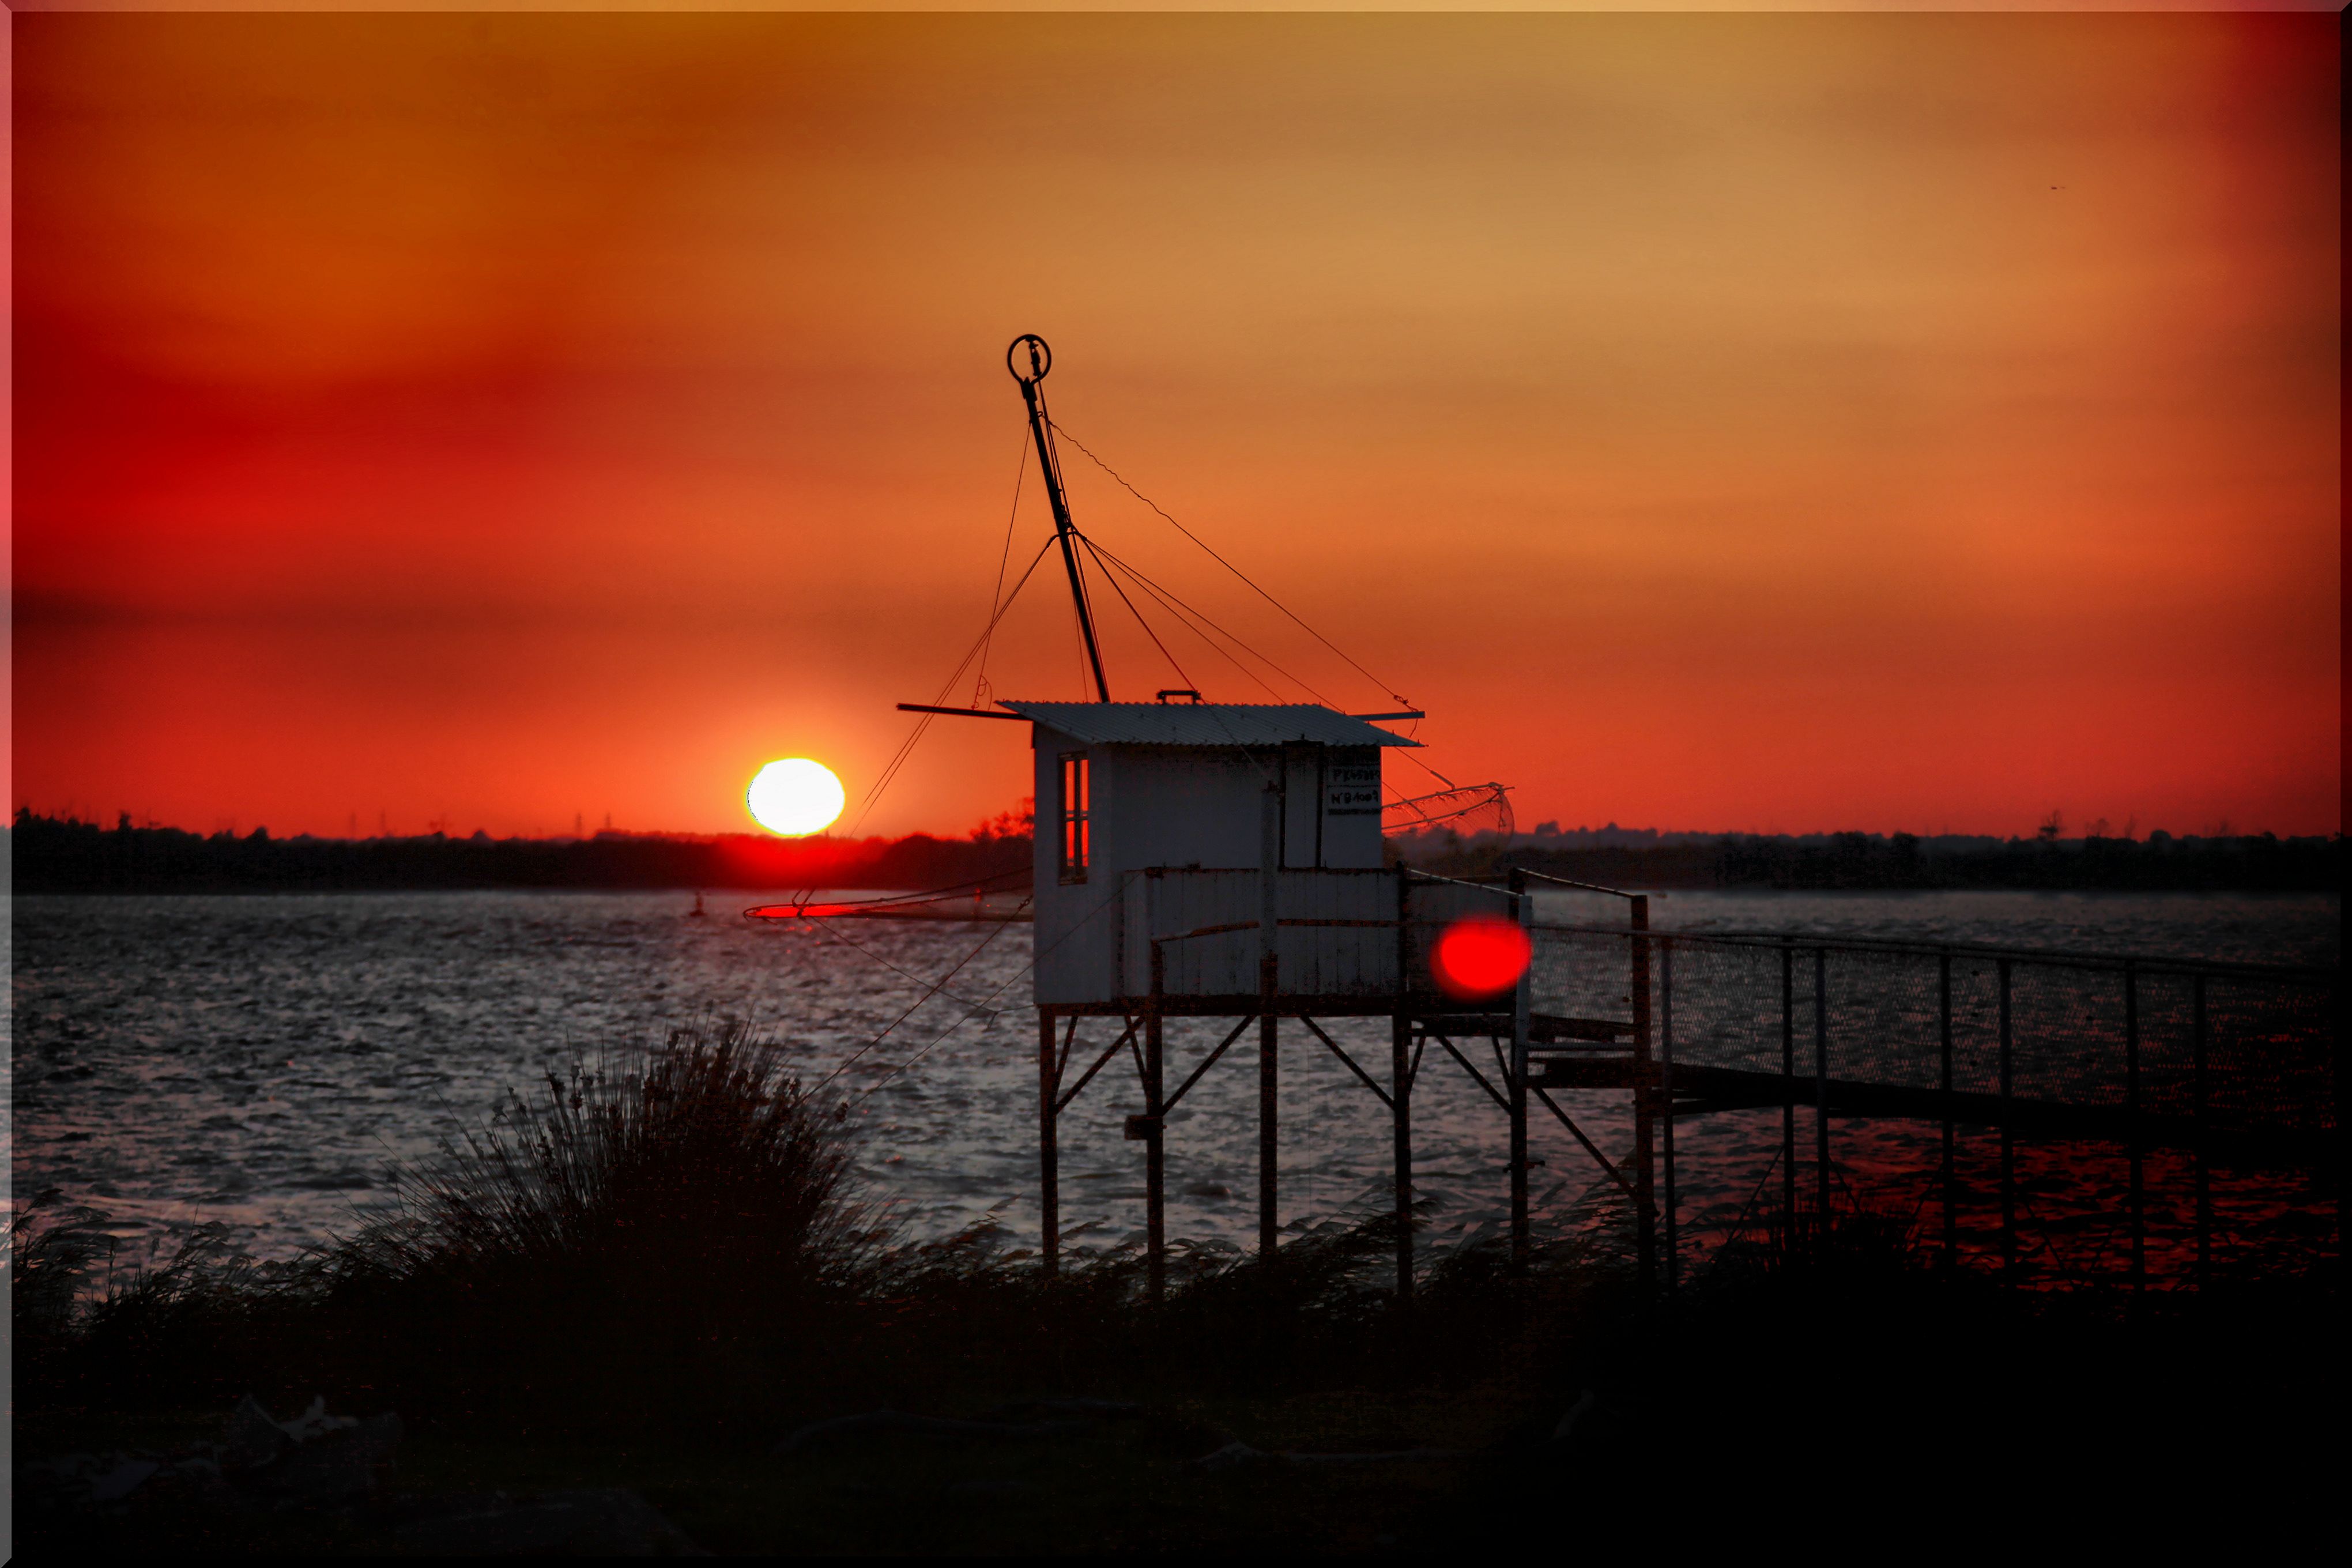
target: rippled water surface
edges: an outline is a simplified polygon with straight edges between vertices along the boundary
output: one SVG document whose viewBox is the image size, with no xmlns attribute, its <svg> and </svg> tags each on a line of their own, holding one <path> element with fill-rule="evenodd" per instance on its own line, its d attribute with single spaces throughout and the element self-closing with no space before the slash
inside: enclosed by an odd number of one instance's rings
<svg viewBox="0 0 2352 1568">
<path fill-rule="evenodd" d="M 942 1233 L 992 1216 L 1024 1237 L 1035 1234 L 1035 1030 L 1028 1001 L 1029 927 L 883 922 L 791 929 L 739 921 L 732 895 L 696 920 L 687 894 L 476 893 L 142 898 L 26 897 L 14 900 L 13 1177 L 18 1198 L 54 1185 L 158 1237 L 208 1219 L 232 1222 L 257 1253 L 280 1257 L 352 1222 L 356 1205 L 382 1198 L 387 1164 L 429 1154 L 437 1137 L 481 1115 L 505 1086 L 528 1088 L 573 1053 L 649 1040 L 668 1024 L 706 1016 L 748 1018 L 852 1103 L 864 1174 L 917 1233 Z M 1674 892 L 1653 908 L 1657 928 L 1921 937 L 2333 966 L 2340 951 L 2340 902 L 2331 896 L 1933 894 L 1849 895 Z M 1300 1226 L 1383 1203 L 1391 1139 L 1387 1112 L 1325 1048 L 1288 1025 L 1282 1077 L 1284 1219 Z M 1255 1227 L 1255 1054 L 1244 1046 L 1212 1071 L 1170 1120 L 1171 1232 L 1214 1247 L 1244 1242 Z M 1503 1122 L 1480 1087 L 1448 1064 L 1425 1073 L 1414 1099 L 1418 1184 L 1437 1205 L 1438 1239 L 1496 1223 L 1505 1196 Z M 1066 1115 L 1062 1134 L 1065 1229 L 1115 1242 L 1141 1224 L 1141 1145 L 1122 1139 L 1122 1117 L 1140 1108 L 1132 1069 L 1114 1061 Z M 1730 1224 L 1779 1145 L 1775 1110 L 1700 1117 L 1678 1128 L 1682 1194 L 1692 1219 Z M 1592 1190 L 1598 1172 L 1555 1127 L 1537 1134 L 1543 1213 L 1555 1223 Z M 1929 1134 L 1914 1123 L 1856 1123 L 1841 1149 L 1895 1168 Z M 1622 1093 L 1560 1096 L 1605 1151 L 1631 1139 Z M 1341 1020 L 1330 1032 L 1383 1077 L 1387 1022 Z M 1170 1026 L 1171 1086 L 1215 1041 L 1202 1025 Z M 2095 1164 L 2046 1149 L 2039 1173 L 2054 1194 Z M 924 986 L 961 962 L 945 993 L 924 1002 Z M 1561 919 L 1596 913 L 1564 901 Z"/>
</svg>

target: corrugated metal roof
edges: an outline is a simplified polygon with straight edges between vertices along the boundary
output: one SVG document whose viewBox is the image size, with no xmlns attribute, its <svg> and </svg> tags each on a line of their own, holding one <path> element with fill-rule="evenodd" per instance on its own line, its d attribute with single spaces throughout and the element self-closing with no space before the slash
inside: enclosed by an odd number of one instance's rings
<svg viewBox="0 0 2352 1568">
<path fill-rule="evenodd" d="M 1305 742 L 1343 746 L 1416 746 L 1420 743 L 1332 710 L 1315 704 L 1277 705 L 1048 702 L 1000 700 L 997 705 L 1090 744 L 1151 744 L 1201 746 L 1265 746 Z"/>
</svg>

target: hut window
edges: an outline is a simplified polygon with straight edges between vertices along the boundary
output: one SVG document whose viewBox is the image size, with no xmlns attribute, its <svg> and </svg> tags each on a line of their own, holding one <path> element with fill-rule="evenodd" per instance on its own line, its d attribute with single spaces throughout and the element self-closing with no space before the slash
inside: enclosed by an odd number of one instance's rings
<svg viewBox="0 0 2352 1568">
<path fill-rule="evenodd" d="M 1067 752 L 1060 755 L 1060 880 L 1067 884 L 1086 881 L 1089 847 L 1087 759 L 1085 752 Z"/>
</svg>

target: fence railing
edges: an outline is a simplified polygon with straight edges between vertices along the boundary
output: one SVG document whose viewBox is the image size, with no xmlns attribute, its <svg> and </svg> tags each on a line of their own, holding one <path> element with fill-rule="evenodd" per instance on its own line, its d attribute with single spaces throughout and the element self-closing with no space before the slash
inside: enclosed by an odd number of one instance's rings
<svg viewBox="0 0 2352 1568">
<path fill-rule="evenodd" d="M 2063 1253 L 2107 1258 L 2133 1279 L 2210 1273 L 2220 1258 L 2296 1237 L 2340 1252 L 2345 1077 L 2336 971 L 1946 943 L 1764 933 L 1643 931 L 1613 925 L 1536 924 L 1535 1007 L 1592 1018 L 1630 1016 L 1643 973 L 1654 994 L 1654 1068 L 1686 1116 L 1712 1110 L 1780 1110 L 1780 1182 L 1763 1183 L 1738 1219 L 1666 1214 L 1668 1248 L 1787 1231 L 1808 1211 L 1910 1197 L 1948 1257 L 1997 1255 L 2005 1268 L 2058 1267 Z M 1859 1116 L 1893 1117 L 1935 1127 L 1925 1163 L 1891 1157 L 1906 1145 L 1878 1138 L 1867 1152 L 1838 1146 L 1839 1121 Z M 2060 1235 L 2098 1243 L 2062 1247 Z"/>
</svg>

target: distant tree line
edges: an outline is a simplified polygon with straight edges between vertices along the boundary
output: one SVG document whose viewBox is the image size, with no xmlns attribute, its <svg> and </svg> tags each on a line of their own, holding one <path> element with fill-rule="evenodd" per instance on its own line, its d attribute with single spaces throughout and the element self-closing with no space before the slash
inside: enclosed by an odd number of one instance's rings
<svg viewBox="0 0 2352 1568">
<path fill-rule="evenodd" d="M 959 839 L 919 834 L 902 837 L 780 839 L 748 834 L 708 836 L 607 832 L 579 839 L 452 837 L 440 834 L 366 838 L 272 837 L 264 827 L 241 836 L 133 825 L 126 816 L 113 827 L 19 812 L 5 835 L 16 892 L 195 892 L 508 889 L 932 889 L 1002 876 L 1001 886 L 1027 875 L 1032 844 L 1025 821 L 1003 816 Z"/>
<path fill-rule="evenodd" d="M 2345 882 L 2342 836 L 2279 838 L 2271 835 L 2179 838 L 2159 831 L 2142 838 L 2098 837 L 2063 840 L 2053 836 L 1938 845 L 1906 833 L 1882 835 L 1851 832 L 1807 837 L 1738 835 L 1670 844 L 1550 849 L 1467 841 L 1410 856 L 1413 863 L 1449 874 L 1493 874 L 1517 868 L 1603 886 L 1816 889 L 1980 889 L 2169 890 L 2330 890 Z"/>
<path fill-rule="evenodd" d="M 16 892 L 157 892 L 516 889 L 936 889 L 992 877 L 1010 886 L 1028 872 L 1032 842 L 1027 815 L 1006 814 L 962 837 L 777 839 L 761 836 L 603 833 L 583 839 L 427 836 L 346 839 L 196 833 L 119 820 L 116 826 L 19 812 L 4 837 Z M 1563 848 L 1439 835 L 1391 847 L 1414 865 L 1448 875 L 1492 875 L 1520 868 L 1577 881 L 1627 888 L 1958 889 L 2329 890 L 2344 885 L 2342 836 L 2281 838 L 2270 835 L 2177 837 L 2158 831 L 2143 837 L 1925 840 L 1907 834 L 1751 835 Z"/>
</svg>

